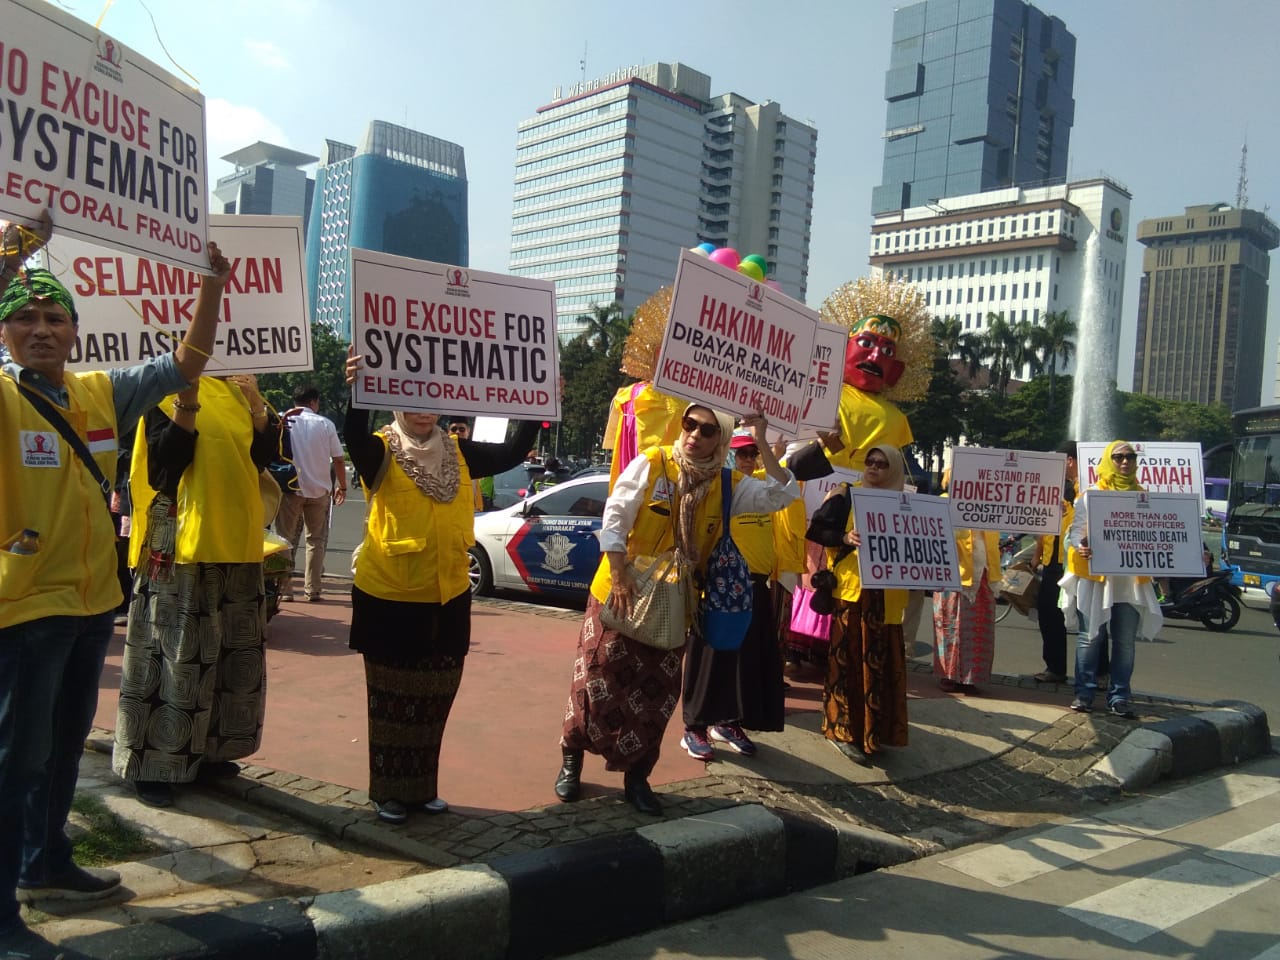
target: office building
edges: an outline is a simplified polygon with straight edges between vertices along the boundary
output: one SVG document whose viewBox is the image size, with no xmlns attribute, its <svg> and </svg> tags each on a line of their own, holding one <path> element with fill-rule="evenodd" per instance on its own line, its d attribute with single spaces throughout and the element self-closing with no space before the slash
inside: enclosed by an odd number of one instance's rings
<svg viewBox="0 0 1280 960">
<path fill-rule="evenodd" d="M 566 340 L 585 329 L 579 318 L 597 306 L 619 302 L 625 315 L 674 278 L 679 251 L 705 241 L 766 257 L 770 275 L 788 295 L 803 299 L 806 292 L 817 130 L 785 115 L 775 102 L 755 103 L 734 93 L 711 96 L 711 77 L 676 62 L 624 68 L 597 80 L 577 84 L 518 125 L 510 272 L 556 281 L 558 332 Z"/>
<path fill-rule="evenodd" d="M 215 200 L 214 210 L 224 214 L 298 216 L 303 220 L 304 234 L 309 222 L 315 183 L 301 168 L 318 162 L 318 157 L 280 146 L 259 141 L 221 157 L 236 167 L 233 173 L 219 178 L 213 192 Z"/>
<path fill-rule="evenodd" d="M 885 78 L 884 97 L 887 102 L 882 183 L 873 189 L 872 214 L 921 206 L 929 202 L 1014 185 L 1032 185 L 1065 180 L 1070 132 L 1074 118 L 1073 84 L 1076 40 L 1061 21 L 1020 0 L 926 0 L 895 10 L 890 63 Z"/>
<path fill-rule="evenodd" d="M 316 175 L 317 202 L 313 205 L 306 249 L 307 284 L 315 322 L 328 324 L 344 337 L 350 338 L 349 250 L 353 247 L 460 266 L 468 266 L 468 194 L 463 147 L 385 121 L 372 121 L 360 147 L 327 140 Z"/>
<path fill-rule="evenodd" d="M 1033 188 L 1011 187 L 876 215 L 873 223 L 870 260 L 873 270 L 919 286 L 936 317 L 957 317 L 967 333 L 985 332 L 993 313 L 1012 325 L 1025 321 L 1042 326 L 1045 314 L 1062 312 L 1106 346 L 1095 355 L 1109 358 L 1113 380 L 1119 347 L 1126 254 L 1126 228 L 1131 194 L 1115 180 L 1103 178 Z M 1075 363 L 1058 361 L 1057 373 L 1071 373 Z M 1026 367 L 1014 375 L 1021 379 L 1030 373 Z"/>
<path fill-rule="evenodd" d="M 1137 239 L 1145 246 L 1139 296 L 1133 391 L 1165 399 L 1225 403 L 1231 410 L 1258 406 L 1262 401 L 1263 355 L 1265 350 L 1270 251 L 1280 245 L 1278 226 L 1264 213 L 1221 203 L 1188 207 L 1179 215 L 1144 220 L 1138 225 Z"/>
</svg>

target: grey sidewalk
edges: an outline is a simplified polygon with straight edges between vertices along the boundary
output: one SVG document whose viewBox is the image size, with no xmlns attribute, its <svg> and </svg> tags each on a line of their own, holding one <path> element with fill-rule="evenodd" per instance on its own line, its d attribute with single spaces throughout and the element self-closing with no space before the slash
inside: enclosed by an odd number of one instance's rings
<svg viewBox="0 0 1280 960">
<path fill-rule="evenodd" d="M 852 767 L 801 717 L 783 733 L 762 735 L 757 760 L 712 763 L 704 776 L 660 789 L 667 815 L 661 820 L 636 814 L 618 793 L 527 810 L 415 818 L 403 827 L 390 828 L 371 817 L 364 793 L 263 768 L 248 767 L 240 777 L 186 792 L 175 810 L 152 811 L 138 805 L 112 777 L 102 754 L 86 754 L 83 787 L 125 820 L 137 821 L 163 852 L 147 861 L 121 866 L 129 896 L 56 917 L 31 914 L 28 921 L 71 957 L 419 957 L 549 957 L 759 897 L 769 897 L 952 848 L 1102 804 L 1163 777 L 1181 777 L 1230 765 L 1271 750 L 1266 715 L 1248 704 L 1189 704 L 1170 697 L 1135 697 L 1141 723 L 1078 713 L 1016 698 L 1036 686 L 1026 678 L 996 677 L 983 699 L 912 700 L 912 746 L 886 759 L 883 769 Z"/>
</svg>

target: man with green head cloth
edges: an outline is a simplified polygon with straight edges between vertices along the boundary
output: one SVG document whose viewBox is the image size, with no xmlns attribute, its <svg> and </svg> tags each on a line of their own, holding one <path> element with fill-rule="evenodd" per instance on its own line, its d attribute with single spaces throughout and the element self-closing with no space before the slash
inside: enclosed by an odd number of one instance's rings
<svg viewBox="0 0 1280 960">
<path fill-rule="evenodd" d="M 79 317 L 71 294 L 51 272 L 23 267 L 24 259 L 48 237 L 51 227 L 47 217 L 39 234 L 12 224 L 5 228 L 0 253 L 0 339 L 10 356 L 0 369 L 0 667 L 0 955 L 20 950 L 34 938 L 20 920 L 18 899 L 91 899 L 109 894 L 120 882 L 112 871 L 82 869 L 73 862 L 65 827 L 76 783 L 79 759 L 96 710 L 98 683 L 121 595 L 116 570 L 115 534 L 102 490 L 76 446 L 80 447 L 105 477 L 114 477 L 120 429 L 128 433 L 146 410 L 200 376 L 212 348 L 222 292 L 231 270 L 228 261 L 210 244 L 211 277 L 203 278 L 191 327 L 175 351 L 134 367 L 105 372 L 71 373 L 65 368 L 76 341 Z M 70 443 L 54 420 L 79 437 L 79 445 Z"/>
</svg>

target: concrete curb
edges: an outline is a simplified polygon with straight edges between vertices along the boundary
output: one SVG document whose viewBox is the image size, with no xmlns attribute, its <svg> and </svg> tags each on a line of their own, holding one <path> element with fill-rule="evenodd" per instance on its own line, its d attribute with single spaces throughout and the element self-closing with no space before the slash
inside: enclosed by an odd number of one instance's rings
<svg viewBox="0 0 1280 960">
<path fill-rule="evenodd" d="M 1129 734 L 1118 746 L 1091 768 L 1090 775 L 1096 785 L 1130 792 L 1144 788 L 1165 777 L 1183 778 L 1237 763 L 1271 751 L 1270 734 L 1266 713 L 1257 706 L 1239 701 L 1220 701 L 1211 708 L 1185 716 L 1143 725 Z"/>
</svg>

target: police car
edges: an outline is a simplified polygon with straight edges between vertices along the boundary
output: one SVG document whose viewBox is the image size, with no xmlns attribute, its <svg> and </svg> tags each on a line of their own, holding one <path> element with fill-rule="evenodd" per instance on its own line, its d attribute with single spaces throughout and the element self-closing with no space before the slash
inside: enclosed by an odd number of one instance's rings
<svg viewBox="0 0 1280 960">
<path fill-rule="evenodd" d="M 571 479 L 537 493 L 513 505 L 475 516 L 475 544 L 470 550 L 469 571 L 472 595 L 491 593 L 496 588 L 584 600 L 601 557 L 597 537 L 608 492 L 608 474 Z"/>
</svg>

